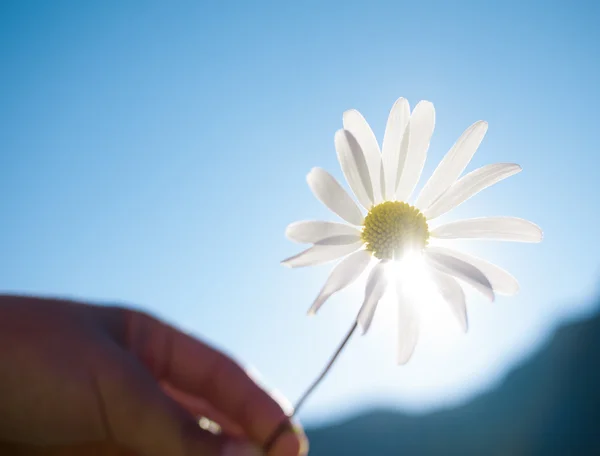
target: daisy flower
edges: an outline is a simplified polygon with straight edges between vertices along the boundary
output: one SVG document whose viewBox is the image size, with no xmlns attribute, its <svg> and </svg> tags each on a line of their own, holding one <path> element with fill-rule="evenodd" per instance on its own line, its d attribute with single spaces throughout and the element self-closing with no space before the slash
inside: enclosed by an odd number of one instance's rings
<svg viewBox="0 0 600 456">
<path fill-rule="evenodd" d="M 435 123 L 435 111 L 431 102 L 421 101 L 411 113 L 407 100 L 400 97 L 393 106 L 389 115 L 381 149 L 368 123 L 357 110 L 349 110 L 343 114 L 343 128 L 335 134 L 335 148 L 345 178 L 360 205 L 356 203 L 329 172 L 315 167 L 307 176 L 308 185 L 317 199 L 346 222 L 314 221 L 299 221 L 287 226 L 286 234 L 290 240 L 313 245 L 281 263 L 290 267 L 312 266 L 340 259 L 309 310 L 309 314 L 315 314 L 329 297 L 348 286 L 369 268 L 364 300 L 356 320 L 324 369 L 297 402 L 291 417 L 295 415 L 329 371 L 358 327 L 367 332 L 378 304 L 392 281 L 397 295 L 399 320 L 398 361 L 402 365 L 410 359 L 417 343 L 419 327 L 412 289 L 410 269 L 424 267 L 440 295 L 450 306 L 463 330 L 467 329 L 466 303 L 462 283 L 468 284 L 492 300 L 496 293 L 511 295 L 519 291 L 516 279 L 505 270 L 487 261 L 442 245 L 452 239 L 489 239 L 523 242 L 541 242 L 542 230 L 532 222 L 512 217 L 486 217 L 466 219 L 430 228 L 431 222 L 464 202 L 482 190 L 521 171 L 519 164 L 499 163 L 484 166 L 461 177 L 487 132 L 487 122 L 479 121 L 470 126 L 460 137 L 443 159 L 412 204 L 408 203 L 421 176 Z M 266 453 L 286 428 L 287 422 L 283 420 L 263 446 Z"/>
<path fill-rule="evenodd" d="M 408 202 L 421 176 L 435 122 L 435 112 L 432 103 L 421 100 L 411 113 L 408 101 L 400 97 L 393 106 L 389 115 L 381 149 L 370 126 L 357 110 L 349 110 L 343 114 L 343 127 L 335 135 L 335 147 L 340 165 L 347 182 L 359 205 L 328 172 L 320 168 L 313 168 L 307 176 L 308 184 L 316 198 L 347 223 L 327 221 L 299 221 L 287 226 L 286 237 L 295 242 L 313 244 L 310 248 L 281 262 L 290 267 L 311 266 L 342 259 L 333 269 L 308 313 L 313 315 L 330 296 L 351 284 L 366 270 L 371 267 L 366 284 L 364 301 L 356 321 L 364 333 L 368 330 L 378 303 L 390 285 L 395 285 L 398 304 L 398 363 L 403 364 L 409 360 L 417 343 L 419 328 L 414 299 L 406 291 L 408 278 L 395 272 L 394 265 L 408 261 L 412 264 L 422 263 L 443 299 L 449 304 L 463 330 L 467 330 L 467 317 L 463 284 L 468 284 L 493 301 L 495 293 L 511 295 L 519 291 L 516 279 L 505 270 L 487 261 L 442 245 L 452 239 L 488 239 L 522 242 L 541 242 L 542 230 L 532 222 L 515 217 L 484 217 L 467 219 L 430 227 L 431 222 L 450 211 L 484 189 L 521 171 L 521 166 L 511 163 L 498 163 L 484 166 L 460 177 L 485 136 L 488 124 L 481 120 L 467 128 L 443 159 L 412 204 Z"/>
</svg>

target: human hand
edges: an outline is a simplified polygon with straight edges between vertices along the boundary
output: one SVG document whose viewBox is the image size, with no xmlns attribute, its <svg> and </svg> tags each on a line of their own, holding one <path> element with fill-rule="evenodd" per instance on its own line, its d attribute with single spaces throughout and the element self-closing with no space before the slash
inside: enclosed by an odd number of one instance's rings
<svg viewBox="0 0 600 456">
<path fill-rule="evenodd" d="M 39 448 L 56 445 L 75 447 L 92 442 L 103 448 L 120 448 L 140 456 L 245 455 L 262 454 L 259 449 L 282 420 L 288 420 L 282 408 L 234 362 L 222 353 L 146 314 L 124 308 L 89 305 L 65 301 L 24 297 L 0 296 L 0 441 Z M 290 422 L 289 430 L 281 435 L 267 456 L 297 456 L 306 452 L 306 442 L 301 431 L 294 430 Z M 196 416 L 204 416 L 220 424 L 223 432 L 217 435 L 199 428 Z"/>
</svg>

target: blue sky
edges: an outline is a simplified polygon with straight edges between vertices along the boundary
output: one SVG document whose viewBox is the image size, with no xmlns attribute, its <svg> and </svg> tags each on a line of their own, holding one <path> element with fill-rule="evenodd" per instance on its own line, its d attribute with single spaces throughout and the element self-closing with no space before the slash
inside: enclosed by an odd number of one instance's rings
<svg viewBox="0 0 600 456">
<path fill-rule="evenodd" d="M 0 288 L 4 291 L 66 295 L 106 302 L 123 302 L 149 310 L 218 346 L 261 373 L 264 381 L 294 400 L 318 372 L 350 324 L 363 298 L 359 283 L 330 301 L 314 319 L 304 315 L 327 275 L 329 266 L 290 271 L 278 262 L 299 250 L 282 235 L 287 224 L 298 219 L 335 219 L 310 194 L 304 177 L 313 166 L 322 166 L 342 179 L 332 142 L 344 110 L 355 107 L 364 114 L 381 140 L 389 107 L 402 95 L 414 105 L 423 98 L 436 104 L 437 122 L 424 174 L 425 178 L 466 127 L 482 118 L 491 128 L 468 170 L 491 162 L 518 162 L 525 171 L 470 200 L 450 216 L 513 215 L 535 220 L 546 231 L 543 244 L 460 243 L 461 247 L 498 263 L 518 276 L 523 291 L 515 298 L 500 297 L 493 305 L 472 293 L 469 302 L 470 331 L 465 337 L 444 314 L 427 328 L 413 359 L 406 367 L 395 367 L 394 328 L 383 305 L 368 336 L 355 338 L 326 382 L 305 407 L 303 419 L 315 423 L 378 404 L 421 412 L 458 403 L 499 382 L 508 370 L 542 344 L 557 324 L 592 312 L 599 267 L 597 179 L 599 167 L 596 105 L 600 102 L 600 6 L 592 2 L 409 2 L 82 2 L 4 1 L 0 6 L 0 214 Z"/>
</svg>

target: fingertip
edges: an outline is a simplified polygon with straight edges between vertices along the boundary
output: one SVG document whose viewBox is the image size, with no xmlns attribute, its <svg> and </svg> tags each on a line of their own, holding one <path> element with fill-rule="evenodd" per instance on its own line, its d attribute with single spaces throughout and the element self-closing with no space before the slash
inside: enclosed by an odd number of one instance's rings
<svg viewBox="0 0 600 456">
<path fill-rule="evenodd" d="M 287 430 L 278 438 L 266 456 L 305 456 L 308 454 L 309 446 L 308 440 L 303 430 L 299 425 L 295 425 L 294 427 Z"/>
<path fill-rule="evenodd" d="M 309 441 L 306 435 L 302 426 L 298 423 L 293 423 L 293 431 L 296 435 L 299 442 L 299 449 L 298 454 L 301 456 L 307 456 L 309 449 Z"/>
<path fill-rule="evenodd" d="M 225 445 L 222 452 L 219 456 L 264 456 L 263 451 L 255 445 L 245 442 L 238 442 L 232 441 Z"/>
</svg>

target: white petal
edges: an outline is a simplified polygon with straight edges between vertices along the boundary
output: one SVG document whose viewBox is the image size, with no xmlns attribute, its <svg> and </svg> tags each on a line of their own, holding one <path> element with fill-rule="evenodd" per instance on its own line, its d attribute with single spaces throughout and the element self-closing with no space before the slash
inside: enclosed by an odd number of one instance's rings
<svg viewBox="0 0 600 456">
<path fill-rule="evenodd" d="M 364 218 L 358 206 L 336 180 L 326 171 L 320 168 L 313 168 L 307 176 L 307 182 L 314 195 L 318 199 L 333 212 L 351 224 L 359 226 L 362 225 Z"/>
<path fill-rule="evenodd" d="M 382 159 L 384 171 L 385 192 L 383 196 L 386 199 L 394 197 L 398 178 L 402 171 L 406 157 L 408 142 L 407 140 L 405 146 L 402 150 L 402 139 L 409 121 L 410 115 L 410 107 L 408 101 L 403 98 L 399 98 L 393 106 L 389 114 L 385 131 L 382 147 Z"/>
<path fill-rule="evenodd" d="M 523 219 L 512 217 L 482 217 L 480 218 L 467 219 L 442 225 L 431 232 L 432 236 L 444 239 L 488 239 L 519 242 L 541 242 L 543 235 L 542 231 L 538 226 L 531 222 Z"/>
<path fill-rule="evenodd" d="M 332 295 L 348 286 L 358 278 L 366 268 L 372 257 L 368 251 L 364 250 L 360 250 L 345 258 L 333 268 L 325 284 L 309 310 L 308 314 L 313 315 L 317 312 L 324 302 Z"/>
<path fill-rule="evenodd" d="M 335 146 L 339 162 L 344 175 L 350 187 L 361 204 L 368 210 L 374 203 L 373 187 L 368 166 L 361 147 L 352 133 L 342 129 L 337 131 L 335 135 Z"/>
<path fill-rule="evenodd" d="M 425 252 L 425 259 L 432 267 L 444 273 L 452 276 L 464 281 L 472 286 L 493 301 L 494 297 L 493 287 L 487 277 L 476 267 L 464 261 L 452 256 L 428 248 Z"/>
<path fill-rule="evenodd" d="M 296 255 L 282 261 L 283 265 L 293 268 L 300 267 L 317 265 L 332 261 L 347 255 L 357 250 L 363 245 L 362 242 L 345 245 L 316 245 Z"/>
<path fill-rule="evenodd" d="M 468 263 L 480 270 L 489 280 L 495 293 L 506 295 L 513 295 L 517 294 L 519 290 L 519 286 L 518 282 L 510 273 L 496 265 L 478 257 L 462 252 L 453 249 L 441 247 L 428 247 L 428 250 L 452 256 Z"/>
<path fill-rule="evenodd" d="M 450 188 L 429 207 L 422 212 L 430 220 L 436 218 L 453 209 L 484 189 L 496 183 L 521 171 L 522 169 L 519 165 L 508 163 L 498 163 L 484 166 L 466 175 L 453 184 Z"/>
<path fill-rule="evenodd" d="M 328 246 L 344 245 L 363 242 L 362 241 L 360 234 L 347 234 L 343 235 L 339 235 L 328 237 L 319 241 L 314 244 L 318 245 L 330 245 Z"/>
<path fill-rule="evenodd" d="M 380 149 L 376 138 L 370 126 L 363 116 L 356 110 L 352 109 L 347 111 L 343 114 L 343 127 L 353 135 L 362 149 L 369 170 L 373 191 L 374 203 L 377 204 L 382 201 L 381 196 L 381 169 L 382 165 Z"/>
<path fill-rule="evenodd" d="M 287 226 L 285 236 L 292 241 L 300 243 L 316 243 L 324 239 L 335 236 L 348 235 L 360 236 L 360 231 L 354 227 L 346 224 L 326 221 L 298 221 Z"/>
<path fill-rule="evenodd" d="M 461 136 L 446 155 L 435 170 L 431 177 L 425 185 L 416 201 L 415 205 L 420 208 L 425 208 L 429 206 L 451 186 L 461 174 L 471 160 L 473 156 L 483 139 L 488 129 L 488 124 L 484 121 L 478 121 L 469 127 Z"/>
<path fill-rule="evenodd" d="M 380 170 L 380 190 L 381 200 L 378 202 L 383 202 L 383 201 L 388 199 L 386 196 L 385 172 L 384 168 L 383 159 L 381 159 L 380 162 L 381 163 Z"/>
<path fill-rule="evenodd" d="M 400 144 L 400 150 L 397 159 L 395 181 L 392 186 L 391 193 L 386 193 L 387 200 L 404 200 L 408 198 L 399 198 L 397 194 L 397 189 L 399 188 L 401 179 L 403 175 L 408 154 L 409 147 L 411 135 L 411 125 L 410 120 L 405 128 Z"/>
<path fill-rule="evenodd" d="M 414 304 L 407 294 L 403 292 L 401 277 L 397 281 L 396 288 L 398 303 L 398 343 L 397 362 L 401 365 L 406 364 L 413 355 L 419 336 L 419 320 L 414 308 Z"/>
<path fill-rule="evenodd" d="M 410 138 L 408 148 L 408 152 L 396 192 L 396 199 L 404 201 L 409 199 L 420 178 L 426 158 L 429 145 L 435 124 L 435 111 L 432 103 L 425 101 L 421 101 L 414 109 L 410 119 Z"/>
<path fill-rule="evenodd" d="M 383 296 L 387 288 L 388 283 L 386 271 L 387 264 L 384 260 L 375 265 L 373 268 L 368 278 L 365 291 L 365 297 L 357 319 L 358 322 L 361 327 L 364 335 L 368 331 L 378 303 Z"/>
<path fill-rule="evenodd" d="M 468 327 L 468 323 L 465 294 L 462 286 L 453 277 L 433 269 L 431 271 L 431 276 L 435 283 L 441 296 L 449 305 L 463 332 L 467 332 Z"/>
</svg>

